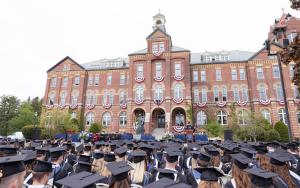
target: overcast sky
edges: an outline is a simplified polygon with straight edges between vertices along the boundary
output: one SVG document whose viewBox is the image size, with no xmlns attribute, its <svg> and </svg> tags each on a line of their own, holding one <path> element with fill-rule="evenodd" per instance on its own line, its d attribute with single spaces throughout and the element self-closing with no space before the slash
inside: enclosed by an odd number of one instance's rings
<svg viewBox="0 0 300 188">
<path fill-rule="evenodd" d="M 189 49 L 193 52 L 227 50 L 237 50 L 258 51 L 266 38 L 270 26 L 276 18 L 282 15 L 282 9 L 300 18 L 300 12 L 293 11 L 289 8 L 290 4 L 288 0 L 183 0 L 179 1 L 175 0 L 99 0 L 95 1 L 89 0 L 84 1 L 66 0 L 32 1 L 26 0 L 2 0 L 0 6 L 0 95 L 14 95 L 23 100 L 30 96 L 38 96 L 43 97 L 45 88 L 47 70 L 66 56 L 70 56 L 79 63 L 83 63 L 103 58 L 127 57 L 129 53 L 146 47 L 146 36 L 152 32 L 152 17 L 160 10 L 166 17 L 166 30 L 172 37 L 172 41 L 174 45 Z"/>
</svg>

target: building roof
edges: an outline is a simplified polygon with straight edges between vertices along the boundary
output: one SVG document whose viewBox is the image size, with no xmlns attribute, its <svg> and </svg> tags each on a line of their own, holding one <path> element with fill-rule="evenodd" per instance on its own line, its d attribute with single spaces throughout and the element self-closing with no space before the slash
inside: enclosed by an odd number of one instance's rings
<svg viewBox="0 0 300 188">
<path fill-rule="evenodd" d="M 171 48 L 171 52 L 181 52 L 190 51 L 190 50 L 180 47 L 176 46 L 172 46 Z M 135 52 L 128 54 L 131 55 L 142 55 L 148 53 L 147 48 L 141 50 L 139 50 Z"/>
<path fill-rule="evenodd" d="M 103 58 L 105 59 L 102 59 L 86 63 L 82 64 L 83 67 L 87 70 L 99 70 L 104 69 L 102 70 L 113 69 L 128 68 L 129 66 L 129 62 L 128 58 L 117 58 L 109 59 Z"/>
<path fill-rule="evenodd" d="M 190 63 L 193 64 L 205 64 L 220 63 L 233 62 L 242 61 L 246 61 L 250 59 L 255 53 L 256 52 L 242 51 L 238 50 L 228 51 L 222 50 L 224 51 L 209 52 L 195 53 L 191 53 L 191 58 Z M 216 56 L 218 56 L 218 58 L 221 56 L 226 56 L 226 59 L 219 59 L 215 59 Z M 210 60 L 206 61 L 206 56 L 211 57 Z"/>
<path fill-rule="evenodd" d="M 67 56 L 64 58 L 63 59 L 53 66 L 48 70 L 47 69 L 47 73 L 51 72 L 51 71 L 66 60 L 68 59 L 78 66 L 82 69 L 85 70 L 85 68 L 74 60 L 68 56 Z"/>
</svg>

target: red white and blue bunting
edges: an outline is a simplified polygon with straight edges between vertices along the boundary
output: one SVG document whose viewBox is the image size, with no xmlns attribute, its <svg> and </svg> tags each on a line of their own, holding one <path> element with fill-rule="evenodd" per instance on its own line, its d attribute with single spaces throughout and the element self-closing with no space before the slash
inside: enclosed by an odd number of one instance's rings
<svg viewBox="0 0 300 188">
<path fill-rule="evenodd" d="M 216 103 L 218 107 L 223 107 L 228 103 L 225 101 L 219 101 Z"/>
<path fill-rule="evenodd" d="M 136 98 L 135 103 L 139 105 L 143 103 L 144 101 L 145 100 L 137 99 Z"/>
<path fill-rule="evenodd" d="M 152 52 L 154 56 L 158 57 L 159 56 L 162 54 L 162 51 L 154 51 Z"/>
<path fill-rule="evenodd" d="M 173 126 L 174 131 L 177 133 L 182 133 L 185 129 L 185 127 L 184 126 L 180 126 L 174 125 L 176 126 Z"/>
<path fill-rule="evenodd" d="M 103 106 L 106 110 L 107 109 L 111 108 L 112 104 L 103 104 Z"/>
<path fill-rule="evenodd" d="M 270 100 L 268 99 L 266 100 L 259 100 L 259 101 L 261 104 L 266 106 L 266 105 L 270 104 Z"/>
<path fill-rule="evenodd" d="M 70 106 L 71 109 L 75 109 L 79 106 L 77 104 L 73 104 L 71 105 Z"/>
<path fill-rule="evenodd" d="M 63 109 L 67 106 L 65 105 L 59 105 L 59 107 L 58 105 L 59 109 Z"/>
<path fill-rule="evenodd" d="M 245 106 L 247 103 L 247 101 L 237 101 L 236 103 L 240 106 Z"/>
<path fill-rule="evenodd" d="M 96 107 L 95 106 L 94 104 L 88 104 L 87 107 L 90 111 L 91 110 Z"/>
<path fill-rule="evenodd" d="M 206 106 L 206 102 L 200 103 L 202 102 L 198 102 L 197 105 L 198 106 L 201 108 L 205 107 Z"/>
<path fill-rule="evenodd" d="M 139 82 L 143 82 L 145 78 L 143 77 L 135 77 L 135 81 L 141 83 Z"/>
<path fill-rule="evenodd" d="M 178 81 L 179 81 L 183 80 L 184 76 L 182 75 L 174 75 L 173 78 Z"/>
<path fill-rule="evenodd" d="M 160 82 L 164 80 L 164 77 L 162 76 L 160 77 L 154 77 L 154 79 L 156 82 Z"/>
<path fill-rule="evenodd" d="M 183 98 L 179 98 L 177 99 L 173 98 L 173 101 L 178 104 L 182 103 L 183 102 Z"/>
<path fill-rule="evenodd" d="M 127 107 L 127 103 L 121 103 L 120 106 L 122 109 L 126 109 Z"/>
</svg>

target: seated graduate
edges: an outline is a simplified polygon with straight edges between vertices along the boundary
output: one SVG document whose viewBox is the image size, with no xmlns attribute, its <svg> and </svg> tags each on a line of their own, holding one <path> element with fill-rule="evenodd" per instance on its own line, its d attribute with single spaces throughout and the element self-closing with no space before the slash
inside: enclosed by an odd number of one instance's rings
<svg viewBox="0 0 300 188">
<path fill-rule="evenodd" d="M 144 188 L 172 188 L 170 187 L 175 188 L 191 188 L 191 186 L 183 183 L 179 183 L 172 180 L 168 178 L 161 178 L 161 179 L 145 186 Z"/>
<path fill-rule="evenodd" d="M 64 187 L 65 188 L 96 188 L 96 184 L 100 181 L 105 178 L 105 177 L 98 175 L 100 174 L 95 174 L 83 171 L 83 172 L 69 176 L 57 181 L 57 184 Z"/>
<path fill-rule="evenodd" d="M 150 182 L 153 182 L 158 180 L 164 177 L 169 178 L 177 182 L 186 183 L 186 177 L 176 170 L 176 167 L 179 161 L 179 157 L 184 154 L 182 152 L 178 150 L 174 150 L 176 148 L 171 149 L 166 149 L 165 152 L 165 162 L 166 160 L 165 168 L 156 168 L 150 179 Z"/>
<path fill-rule="evenodd" d="M 92 172 L 97 173 L 99 173 L 100 174 L 102 167 L 104 159 L 104 153 L 100 151 L 96 151 L 98 152 L 94 152 L 93 155 L 92 170 Z"/>
<path fill-rule="evenodd" d="M 36 163 L 36 151 L 30 150 L 21 150 L 21 154 L 25 155 L 24 162 L 26 170 L 25 181 L 26 179 L 31 173 Z"/>
<path fill-rule="evenodd" d="M 25 168 L 24 162 L 23 161 L 25 156 L 19 155 L 18 156 L 14 156 L 0 157 L 0 188 L 22 188 L 24 180 L 24 177 L 26 173 Z"/>
<path fill-rule="evenodd" d="M 111 174 L 107 167 L 107 163 L 108 164 L 112 162 L 115 162 L 116 160 L 116 158 L 114 154 L 112 153 L 105 153 L 104 156 L 102 167 L 100 171 L 100 175 L 106 177 L 111 177 Z"/>
<path fill-rule="evenodd" d="M 137 151 L 133 151 L 130 153 L 130 157 L 129 159 L 130 163 L 133 168 L 131 171 L 131 182 L 132 184 L 136 184 L 142 186 L 143 186 L 149 183 L 150 175 L 146 170 L 147 167 L 146 154 L 147 156 L 146 152 L 141 150 L 139 151 L 135 150 Z"/>
<path fill-rule="evenodd" d="M 125 157 L 128 150 L 128 149 L 124 147 L 119 147 L 121 148 L 118 148 L 114 150 L 114 154 L 116 155 L 116 161 L 125 161 Z"/>
<path fill-rule="evenodd" d="M 111 175 L 111 179 L 109 185 L 110 188 L 129 188 L 131 187 L 130 182 L 130 176 L 129 172 L 134 169 L 124 161 L 119 161 L 121 162 L 114 162 L 107 164 L 107 168 L 110 170 L 112 177 Z"/>
<path fill-rule="evenodd" d="M 248 169 L 244 170 L 245 172 L 249 174 L 251 180 L 247 186 L 247 187 L 252 188 L 278 188 L 283 186 L 279 186 L 275 184 L 274 183 L 273 178 L 279 175 L 277 175 L 277 174 L 263 170 L 259 168 L 251 168 L 253 169 Z"/>
<path fill-rule="evenodd" d="M 253 162 L 253 160 L 240 153 L 236 153 L 238 154 L 231 154 L 232 160 L 233 158 L 231 173 L 232 179 L 226 183 L 224 187 L 227 188 L 234 188 L 236 187 L 247 188 L 250 182 L 249 176 L 247 174 L 244 170 L 250 168 L 250 167 Z"/>
<path fill-rule="evenodd" d="M 201 180 L 199 184 L 198 183 L 198 188 L 221 188 L 221 186 L 218 181 L 220 180 L 218 179 L 224 175 L 219 171 L 219 169 L 213 167 L 209 167 L 207 168 L 198 168 L 197 171 L 199 171 L 201 174 L 200 178 Z"/>
<path fill-rule="evenodd" d="M 28 188 L 46 188 L 48 187 L 47 184 L 49 180 L 49 176 L 52 171 L 52 164 L 48 162 L 44 161 L 37 161 L 37 164 L 34 166 L 32 174 L 32 183 L 33 184 L 25 186 Z"/>
<path fill-rule="evenodd" d="M 204 152 L 195 152 L 195 153 L 199 154 L 197 156 L 197 163 L 195 167 L 195 168 L 190 169 L 186 170 L 185 175 L 186 175 L 187 183 L 187 184 L 192 185 L 193 188 L 197 188 L 199 183 L 200 183 L 201 179 L 200 180 L 201 174 L 198 170 L 200 168 L 204 168 L 208 167 L 211 157 L 211 156 Z M 195 155 L 194 153 L 192 154 Z"/>
</svg>

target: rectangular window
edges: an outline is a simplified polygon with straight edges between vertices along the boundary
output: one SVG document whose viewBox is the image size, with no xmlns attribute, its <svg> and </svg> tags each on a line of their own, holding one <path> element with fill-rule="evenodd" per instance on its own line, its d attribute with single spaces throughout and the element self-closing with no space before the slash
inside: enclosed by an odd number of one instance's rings
<svg viewBox="0 0 300 188">
<path fill-rule="evenodd" d="M 143 74 L 143 65 L 139 64 L 138 66 L 137 64 L 137 68 L 136 77 L 139 78 L 143 78 L 144 77 Z"/>
<path fill-rule="evenodd" d="M 198 82 L 198 72 L 199 71 L 195 70 L 193 72 L 193 80 L 194 82 Z"/>
<path fill-rule="evenodd" d="M 238 87 L 235 86 L 233 89 L 233 94 L 234 100 L 235 102 L 240 101 L 239 91 Z"/>
<path fill-rule="evenodd" d="M 74 81 L 74 85 L 77 86 L 80 84 L 80 76 L 78 74 L 76 77 L 75 75 Z"/>
<path fill-rule="evenodd" d="M 207 71 L 203 70 L 201 72 L 201 80 L 202 82 L 206 81 L 206 72 Z"/>
<path fill-rule="evenodd" d="M 52 77 L 51 80 L 51 87 L 56 87 L 57 81 L 57 77 Z"/>
<path fill-rule="evenodd" d="M 257 74 L 257 78 L 260 79 L 264 79 L 263 68 L 262 66 L 258 66 L 256 69 Z"/>
<path fill-rule="evenodd" d="M 67 87 L 68 83 L 68 78 L 69 77 L 65 76 L 63 78 L 63 87 Z"/>
<path fill-rule="evenodd" d="M 156 66 L 156 76 L 157 78 L 161 78 L 162 76 L 162 64 L 161 63 L 157 63 Z"/>
<path fill-rule="evenodd" d="M 280 78 L 279 66 L 277 65 L 273 65 L 272 69 L 273 71 L 273 77 L 276 78 Z"/>
<path fill-rule="evenodd" d="M 152 43 L 152 52 L 158 52 L 158 44 L 156 43 Z"/>
<path fill-rule="evenodd" d="M 290 65 L 289 66 L 290 77 L 293 78 L 294 76 L 294 66 L 296 66 L 292 64 Z"/>
<path fill-rule="evenodd" d="M 221 69 L 216 69 L 216 79 L 217 81 L 221 81 L 222 80 Z"/>
<path fill-rule="evenodd" d="M 248 101 L 248 91 L 246 86 L 243 86 L 242 89 L 242 99 L 244 102 Z"/>
<path fill-rule="evenodd" d="M 88 79 L 88 86 L 92 86 L 93 84 L 93 76 L 90 75 Z"/>
<path fill-rule="evenodd" d="M 227 89 L 224 85 L 224 87 L 222 87 L 222 101 L 227 101 Z"/>
<path fill-rule="evenodd" d="M 260 87 L 259 85 L 259 94 L 260 100 L 266 101 L 267 100 L 266 89 L 262 84 Z"/>
<path fill-rule="evenodd" d="M 239 70 L 240 76 L 240 80 L 245 80 L 246 76 L 245 73 L 245 69 L 244 68 L 240 68 Z"/>
<path fill-rule="evenodd" d="M 159 50 L 160 52 L 164 52 L 165 51 L 165 47 L 164 42 L 159 42 Z"/>
<path fill-rule="evenodd" d="M 202 88 L 201 94 L 202 96 L 201 97 L 202 99 L 202 103 L 206 103 L 207 101 L 207 92 L 206 88 Z"/>
<path fill-rule="evenodd" d="M 281 85 L 282 84 L 278 84 L 276 87 L 276 91 L 277 101 L 283 101 L 283 91 Z"/>
<path fill-rule="evenodd" d="M 113 104 L 114 96 L 112 91 L 110 91 L 109 98 L 109 104 Z"/>
<path fill-rule="evenodd" d="M 196 87 L 194 90 L 194 102 L 197 103 L 199 102 L 199 91 Z"/>
<path fill-rule="evenodd" d="M 232 80 L 237 80 L 237 70 L 235 69 L 231 69 L 231 72 Z"/>
<path fill-rule="evenodd" d="M 175 63 L 175 76 L 181 76 L 181 64 L 177 63 L 176 65 Z"/>
<path fill-rule="evenodd" d="M 125 75 L 126 74 L 122 73 L 120 75 L 120 85 L 125 85 Z"/>
<path fill-rule="evenodd" d="M 111 85 L 112 81 L 112 74 L 108 74 L 107 77 L 107 85 Z"/>
<path fill-rule="evenodd" d="M 213 91 L 214 93 L 214 101 L 217 102 L 219 101 L 219 92 L 218 87 L 214 87 Z"/>
<path fill-rule="evenodd" d="M 99 84 L 99 75 L 95 75 L 95 81 L 94 82 L 95 86 L 98 86 Z"/>
</svg>

